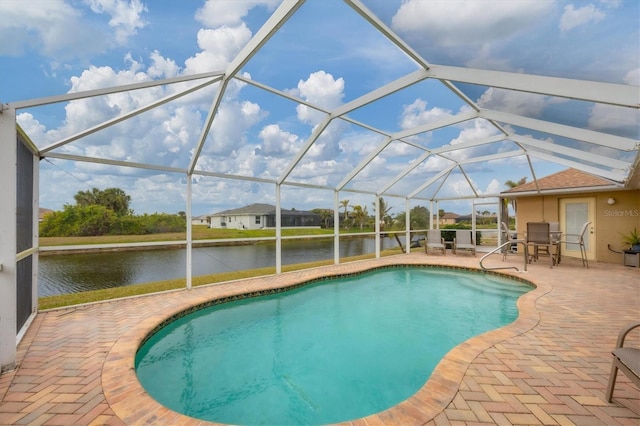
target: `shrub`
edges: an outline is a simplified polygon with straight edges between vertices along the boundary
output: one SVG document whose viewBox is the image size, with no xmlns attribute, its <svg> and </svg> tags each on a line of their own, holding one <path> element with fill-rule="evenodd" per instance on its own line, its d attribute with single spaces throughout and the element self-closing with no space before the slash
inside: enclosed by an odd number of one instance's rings
<svg viewBox="0 0 640 426">
<path fill-rule="evenodd" d="M 57 212 L 53 212 L 47 215 L 40 224 L 40 235 L 44 237 L 55 236 L 96 236 L 109 234 L 113 225 L 116 220 L 116 216 L 114 212 L 105 207 L 100 205 L 78 206 L 65 205 L 63 211 Z"/>
</svg>

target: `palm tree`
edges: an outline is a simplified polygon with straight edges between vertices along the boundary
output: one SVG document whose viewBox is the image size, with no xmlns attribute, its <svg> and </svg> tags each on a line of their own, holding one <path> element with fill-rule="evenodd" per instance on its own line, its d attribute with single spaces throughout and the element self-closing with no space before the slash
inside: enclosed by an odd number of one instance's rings
<svg viewBox="0 0 640 426">
<path fill-rule="evenodd" d="M 345 230 L 347 226 L 348 212 L 349 200 L 348 199 L 340 201 L 341 206 L 344 207 L 344 219 Z"/>
<path fill-rule="evenodd" d="M 368 214 L 366 206 L 364 208 L 360 205 L 356 205 L 351 208 L 353 209 L 352 214 L 354 222 L 358 223 L 361 231 L 363 228 L 367 218 L 368 218 Z"/>
<path fill-rule="evenodd" d="M 380 197 L 379 202 L 379 206 L 380 210 L 378 213 L 378 217 L 381 224 L 381 230 L 383 230 L 385 225 L 391 222 L 391 218 L 389 214 L 389 211 L 393 208 L 387 204 L 382 197 Z M 375 201 L 373 205 L 375 211 Z"/>
<path fill-rule="evenodd" d="M 508 207 L 510 203 L 515 213 L 517 210 L 517 202 L 515 198 L 503 198 L 502 211 L 501 215 L 508 227 L 509 227 L 509 220 Z M 516 182 L 509 180 L 505 182 L 505 186 L 506 186 L 510 189 L 517 187 L 526 183 L 527 179 L 525 176 Z"/>
</svg>

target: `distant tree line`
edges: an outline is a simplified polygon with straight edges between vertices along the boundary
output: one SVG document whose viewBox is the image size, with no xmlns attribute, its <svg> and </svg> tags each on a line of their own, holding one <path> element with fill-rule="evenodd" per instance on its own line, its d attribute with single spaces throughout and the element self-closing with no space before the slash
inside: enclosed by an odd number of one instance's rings
<svg viewBox="0 0 640 426">
<path fill-rule="evenodd" d="M 62 211 L 56 211 L 46 215 L 40 225 L 40 236 L 45 237 L 91 236 L 114 235 L 137 235 L 173 232 L 183 232 L 186 228 L 186 220 L 185 215 L 160 213 L 137 215 L 130 208 L 131 197 L 119 188 L 110 188 L 103 190 L 95 188 L 89 191 L 80 191 L 74 197 L 76 205 L 65 204 Z"/>
<path fill-rule="evenodd" d="M 347 230 L 355 228 L 361 230 L 373 228 L 375 225 L 375 203 L 373 203 L 374 214 L 369 214 L 367 206 L 355 205 L 350 205 L 348 200 L 340 200 L 341 210 L 339 215 L 340 227 Z M 400 212 L 393 217 L 390 213 L 392 207 L 381 197 L 379 201 L 379 210 L 378 214 L 380 221 L 382 231 L 401 230 L 405 230 L 406 222 L 406 212 Z M 411 229 L 424 229 L 428 228 L 429 222 L 429 210 L 423 206 L 416 206 L 410 210 Z M 326 228 L 333 227 L 334 221 L 334 211 L 330 209 L 314 209 L 313 212 L 321 216 L 321 227 Z"/>
</svg>

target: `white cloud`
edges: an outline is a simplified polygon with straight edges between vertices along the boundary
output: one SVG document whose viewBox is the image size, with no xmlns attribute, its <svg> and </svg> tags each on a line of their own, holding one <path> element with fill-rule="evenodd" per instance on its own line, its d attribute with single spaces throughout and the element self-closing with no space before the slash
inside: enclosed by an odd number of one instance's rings
<svg viewBox="0 0 640 426">
<path fill-rule="evenodd" d="M 39 122 L 31 113 L 25 112 L 26 113 L 21 113 L 16 116 L 16 121 L 30 138 L 38 147 L 42 147 L 48 143 L 52 142 L 52 138 L 48 137 L 46 127 Z"/>
<path fill-rule="evenodd" d="M 573 4 L 570 4 L 565 6 L 560 22 L 559 27 L 561 31 L 568 31 L 580 26 L 598 22 L 603 19 L 606 15 L 605 13 L 599 10 L 592 4 L 585 5 L 576 9 Z"/>
<path fill-rule="evenodd" d="M 336 79 L 329 73 L 321 70 L 310 74 L 308 80 L 300 80 L 295 91 L 290 91 L 295 93 L 303 99 L 326 109 L 332 109 L 340 105 L 344 96 L 344 80 L 341 78 Z M 296 107 L 299 120 L 305 123 L 316 125 L 327 115 L 301 104 Z"/>
<path fill-rule="evenodd" d="M 637 137 L 640 126 L 640 113 L 638 110 L 601 104 L 595 104 L 592 109 L 589 117 L 588 128 L 595 130 L 606 131 L 614 129 L 620 130 L 625 129 L 629 132 L 628 137 L 633 138 Z"/>
<path fill-rule="evenodd" d="M 0 54 L 16 55 L 23 54 L 27 48 L 34 49 L 49 57 L 54 57 L 58 60 L 96 50 L 101 50 L 105 43 L 102 37 L 91 37 L 91 42 L 87 43 L 88 35 L 96 31 L 82 19 L 82 13 L 62 0 L 52 0 L 39 2 L 37 7 L 28 2 L 20 0 L 1 0 L 0 5 L 0 37 L 3 41 L 0 45 Z"/>
<path fill-rule="evenodd" d="M 238 101 L 231 101 L 220 104 L 216 117 L 209 132 L 208 141 L 204 148 L 203 153 L 219 155 L 228 155 L 247 143 L 246 131 L 251 127 L 266 117 L 266 112 L 261 109 L 257 104 L 246 101 L 242 102 Z"/>
<path fill-rule="evenodd" d="M 452 194 L 456 196 L 468 196 L 473 195 L 473 191 L 469 183 L 463 176 L 459 175 L 450 175 L 442 189 L 442 195 L 446 194 L 450 196 Z M 478 186 L 471 180 L 471 181 L 476 188 Z"/>
<path fill-rule="evenodd" d="M 428 102 L 418 98 L 411 104 L 403 106 L 403 110 L 401 114 L 400 125 L 402 129 L 408 129 L 437 121 L 441 119 L 452 115 L 451 111 L 437 107 L 427 109 Z"/>
<path fill-rule="evenodd" d="M 119 115 L 149 104 L 158 99 L 163 93 L 163 88 L 157 87 L 141 90 L 116 93 L 104 96 L 83 99 L 72 101 L 65 107 L 66 113 L 65 122 L 60 130 L 67 136 Z M 99 67 L 91 66 L 78 76 L 73 76 L 70 80 L 71 86 L 69 93 L 83 92 L 100 88 L 110 87 L 141 82 L 150 80 L 149 76 L 141 69 L 142 65 L 136 61 L 130 60 L 130 68 L 118 71 L 108 66 Z"/>
<path fill-rule="evenodd" d="M 87 10 L 61 0 L 39 1 L 36 6 L 31 2 L 19 0 L 1 0 L 0 5 L 0 39 L 11 42 L 0 43 L 0 54 L 21 55 L 28 49 L 32 49 L 54 60 L 53 69 L 59 65 L 61 61 L 74 57 L 81 57 L 94 52 L 101 52 L 116 45 L 124 45 L 140 29 L 147 25 L 141 16 L 147 9 L 140 0 L 124 1 L 120 0 L 88 0 L 84 2 L 96 16 L 88 16 Z M 104 14 L 109 16 L 107 24 L 92 18 Z"/>
<path fill-rule="evenodd" d="M 257 6 L 264 6 L 269 10 L 273 10 L 280 2 L 280 0 L 257 0 L 229 1 L 207 0 L 202 8 L 197 10 L 195 16 L 196 20 L 209 27 L 213 28 L 225 25 L 235 26 L 241 23 L 243 19 L 251 9 Z"/>
<path fill-rule="evenodd" d="M 93 12 L 99 14 L 105 13 L 111 16 L 108 25 L 115 30 L 115 38 L 118 44 L 124 45 L 129 38 L 137 33 L 137 30 L 145 27 L 147 23 L 142 18 L 142 13 L 147 11 L 146 6 L 139 0 L 131 0 L 127 1 L 119 0 L 85 0 Z"/>
<path fill-rule="evenodd" d="M 296 148 L 300 146 L 301 142 L 298 136 L 282 130 L 277 124 L 271 124 L 264 127 L 259 135 L 262 141 L 261 148 L 261 155 L 272 156 L 280 156 L 286 154 L 293 155 L 297 150 Z"/>
<path fill-rule="evenodd" d="M 244 23 L 234 27 L 223 27 L 215 29 L 201 29 L 198 31 L 197 38 L 198 45 L 202 50 L 192 57 L 188 58 L 185 62 L 185 73 L 190 74 L 224 70 L 236 55 L 246 44 L 251 39 L 252 33 Z"/>
<path fill-rule="evenodd" d="M 503 111 L 507 111 L 511 113 L 533 117 L 539 116 L 545 105 L 546 97 L 538 94 L 521 92 L 497 88 L 488 88 L 477 101 L 478 105 L 485 108 Z"/>
<path fill-rule="evenodd" d="M 486 120 L 476 119 L 462 124 L 463 127 L 458 136 L 451 140 L 450 144 L 454 149 L 456 144 L 481 140 L 497 134 L 498 130 Z M 470 158 L 487 155 L 501 150 L 496 148 L 496 143 L 493 144 L 481 145 L 447 153 L 447 157 L 460 161 Z"/>
<path fill-rule="evenodd" d="M 177 76 L 180 72 L 180 68 L 175 61 L 169 58 L 163 57 L 156 49 L 151 53 L 150 57 L 152 61 L 152 65 L 147 69 L 147 73 L 149 77 L 153 79 L 162 78 L 169 78 Z"/>
<path fill-rule="evenodd" d="M 626 84 L 640 86 L 640 68 L 636 68 L 628 72 L 625 76 L 623 80 Z"/>
<path fill-rule="evenodd" d="M 65 152 L 79 155 L 165 165 L 186 168 L 190 148 L 194 147 L 202 125 L 200 111 L 196 105 L 175 102 L 158 107 L 58 149 Z M 107 120 L 149 104 L 166 95 L 166 88 L 155 87 L 146 89 L 115 93 L 103 96 L 75 100 L 68 103 L 64 108 L 65 118 L 59 127 L 48 130 L 30 115 L 22 114 L 19 123 L 30 128 L 30 134 L 37 146 L 44 146 L 71 135 L 81 132 Z M 151 78 L 145 73 L 142 64 L 128 58 L 129 68 L 117 71 L 108 66 L 100 67 L 92 66 L 70 79 L 71 85 L 69 92 L 73 93 L 146 81 Z M 163 61 L 164 73 L 171 73 L 170 61 Z M 102 167 L 90 169 L 96 173 L 109 172 Z M 154 65 L 157 65 L 159 56 L 155 56 Z M 78 164 L 76 168 L 86 167 Z"/>
<path fill-rule="evenodd" d="M 497 194 L 501 192 L 504 188 L 504 185 L 499 182 L 498 180 L 494 179 L 492 179 L 488 185 L 483 193 L 486 194 Z"/>
<path fill-rule="evenodd" d="M 436 44 L 442 46 L 467 46 L 475 48 L 487 43 L 507 38 L 527 27 L 553 8 L 553 1 L 546 1 L 540 0 L 525 2 L 520 1 L 516 2 L 497 0 L 478 1 L 474 0 L 455 0 L 434 2 L 417 0 L 405 0 L 392 19 L 392 29 L 416 39 L 422 38 L 425 43 Z"/>
<path fill-rule="evenodd" d="M 460 132 L 457 138 L 451 139 L 451 145 L 454 145 L 466 142 L 470 142 L 484 139 L 490 136 L 498 134 L 498 130 L 486 120 L 475 119 L 467 122 L 463 124 L 464 128 Z"/>
<path fill-rule="evenodd" d="M 338 162 L 334 160 L 327 160 L 323 161 L 319 161 L 310 163 L 305 163 L 296 168 L 293 175 L 297 180 L 318 185 L 327 185 L 329 182 L 329 176 L 335 173 L 335 170 L 340 168 Z"/>
<path fill-rule="evenodd" d="M 167 151 L 173 153 L 178 153 L 182 150 L 187 149 L 191 145 L 192 147 L 199 133 L 202 122 L 200 114 L 192 109 L 184 106 L 180 106 L 174 110 L 173 114 L 166 117 L 162 123 L 159 130 L 160 134 L 158 136 L 162 135 L 162 142 Z"/>
</svg>

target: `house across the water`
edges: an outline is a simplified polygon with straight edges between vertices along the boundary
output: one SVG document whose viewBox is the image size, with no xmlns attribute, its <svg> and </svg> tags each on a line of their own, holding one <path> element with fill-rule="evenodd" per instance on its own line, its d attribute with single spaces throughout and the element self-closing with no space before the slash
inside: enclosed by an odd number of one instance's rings
<svg viewBox="0 0 640 426">
<path fill-rule="evenodd" d="M 199 215 L 201 216 L 193 217 L 192 217 L 191 221 L 192 225 L 209 225 L 209 215 Z"/>
<path fill-rule="evenodd" d="M 268 204 L 255 203 L 241 208 L 222 211 L 214 214 L 210 216 L 210 228 L 227 229 L 253 229 L 276 228 L 276 207 Z M 316 228 L 320 227 L 321 219 L 320 215 L 309 211 L 305 211 L 281 209 L 281 227 L 285 228 L 297 227 Z"/>
</svg>

